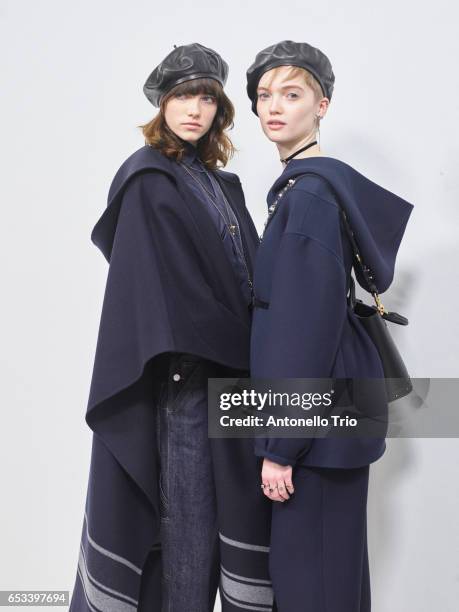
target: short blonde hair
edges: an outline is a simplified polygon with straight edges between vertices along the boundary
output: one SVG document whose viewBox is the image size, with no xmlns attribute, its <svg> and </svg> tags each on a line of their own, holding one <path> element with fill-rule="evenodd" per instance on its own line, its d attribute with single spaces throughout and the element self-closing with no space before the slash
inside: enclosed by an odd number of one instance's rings
<svg viewBox="0 0 459 612">
<path fill-rule="evenodd" d="M 315 101 L 317 101 L 324 97 L 324 95 L 320 84 L 314 76 L 306 69 L 301 67 L 295 66 L 288 66 L 289 70 L 287 71 L 286 78 L 294 78 L 298 76 L 303 76 L 306 84 L 314 91 Z M 285 66 L 279 66 L 270 70 L 269 81 L 267 84 L 268 88 L 274 79 L 282 68 L 285 68 Z"/>
</svg>

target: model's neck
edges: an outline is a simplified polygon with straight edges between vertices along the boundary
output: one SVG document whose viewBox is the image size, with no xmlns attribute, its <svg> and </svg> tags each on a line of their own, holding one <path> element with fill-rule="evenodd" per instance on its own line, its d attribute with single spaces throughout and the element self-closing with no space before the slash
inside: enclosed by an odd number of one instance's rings
<svg viewBox="0 0 459 612">
<path fill-rule="evenodd" d="M 277 143 L 278 152 L 281 159 L 284 159 L 288 157 L 296 151 L 307 145 L 309 143 L 315 141 L 315 136 L 309 136 L 298 141 L 291 143 Z M 324 155 L 320 148 L 319 144 L 315 144 L 304 151 L 298 154 L 294 159 L 299 159 L 303 158 Z"/>
</svg>

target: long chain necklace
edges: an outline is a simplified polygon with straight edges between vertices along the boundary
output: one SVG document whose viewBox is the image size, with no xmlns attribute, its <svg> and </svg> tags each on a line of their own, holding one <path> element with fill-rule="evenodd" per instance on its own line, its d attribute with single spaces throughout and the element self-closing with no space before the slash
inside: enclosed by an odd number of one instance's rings
<svg viewBox="0 0 459 612">
<path fill-rule="evenodd" d="M 224 205 L 226 211 L 227 219 L 221 210 L 216 203 L 216 194 L 214 193 L 212 194 L 202 181 L 196 177 L 186 164 L 179 162 L 186 171 L 201 187 L 209 196 L 211 202 L 223 219 L 232 237 L 235 238 L 236 234 L 239 229 L 238 223 L 236 218 L 236 224 L 232 223 L 230 218 L 231 214 L 228 209 L 229 205 L 226 200 L 226 198 L 222 192 Z M 201 170 L 206 174 L 212 186 L 212 182 L 208 175 L 207 170 Z"/>
<path fill-rule="evenodd" d="M 216 203 L 216 193 L 212 194 L 202 182 L 201 180 L 196 177 L 186 164 L 179 162 L 180 164 L 186 171 L 201 187 L 208 195 L 212 204 L 223 219 L 225 224 L 228 229 L 233 242 L 233 244 L 240 259 L 243 263 L 246 271 L 249 286 L 252 288 L 253 284 L 248 268 L 244 253 L 239 246 L 236 238 L 238 233 L 241 240 L 242 241 L 238 220 L 234 215 L 236 225 L 231 222 L 231 217 L 230 206 L 222 190 L 221 193 L 228 219 L 225 217 Z M 208 175 L 207 171 L 203 170 L 206 174 L 211 185 L 213 185 L 212 181 Z"/>
</svg>

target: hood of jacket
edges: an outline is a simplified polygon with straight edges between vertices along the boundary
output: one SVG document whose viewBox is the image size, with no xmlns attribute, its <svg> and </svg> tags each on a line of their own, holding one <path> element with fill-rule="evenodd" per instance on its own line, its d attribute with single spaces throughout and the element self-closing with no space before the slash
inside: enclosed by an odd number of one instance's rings
<svg viewBox="0 0 459 612">
<path fill-rule="evenodd" d="M 380 293 L 386 291 L 393 280 L 396 256 L 414 205 L 372 181 L 341 160 L 324 156 L 291 160 L 269 191 L 267 198 L 268 206 L 272 203 L 278 191 L 291 179 L 307 173 L 318 175 L 327 181 L 345 211 L 350 226 L 364 262 L 373 272 L 375 283 Z M 356 278 L 363 289 L 369 290 L 363 282 L 361 274 L 356 271 Z"/>
</svg>

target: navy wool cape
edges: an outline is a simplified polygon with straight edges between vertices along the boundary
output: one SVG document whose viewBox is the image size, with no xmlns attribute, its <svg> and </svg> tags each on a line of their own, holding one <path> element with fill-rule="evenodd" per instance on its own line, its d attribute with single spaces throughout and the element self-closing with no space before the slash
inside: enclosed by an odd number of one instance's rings
<svg viewBox="0 0 459 612">
<path fill-rule="evenodd" d="M 353 257 L 352 247 L 342 225 L 338 199 L 344 209 L 365 264 L 372 270 L 379 293 L 385 292 L 392 283 L 396 257 L 413 205 L 372 181 L 341 160 L 321 156 L 290 161 L 267 195 L 268 207 L 290 179 L 295 179 L 294 185 L 286 191 L 266 228 L 256 258 L 253 289 L 256 298 L 268 304 L 269 308 L 255 308 L 253 318 L 251 348 L 251 376 L 255 379 L 296 378 L 353 379 L 360 387 L 360 408 L 364 407 L 366 416 L 379 416 L 387 424 L 387 405 L 381 360 L 376 348 L 345 298 L 349 290 Z M 355 468 L 367 465 L 381 457 L 385 450 L 387 426 L 381 437 L 361 437 L 255 438 L 255 453 L 281 464 L 339 468 Z M 358 283 L 369 291 L 358 268 L 355 272 Z M 366 303 L 373 304 L 373 298 L 367 293 Z"/>
<path fill-rule="evenodd" d="M 203 203 L 196 199 L 179 175 L 177 164 L 147 145 L 134 152 L 119 168 L 109 190 L 107 207 L 92 231 L 91 238 L 109 264 L 86 416 L 86 422 L 93 431 L 92 452 L 77 574 L 69 611 L 74 612 L 98 611 L 109 612 L 161 611 L 161 558 L 159 498 L 159 470 L 155 426 L 155 407 L 152 389 L 156 357 L 168 352 L 190 353 L 237 371 L 248 372 L 251 314 L 215 226 Z M 259 489 L 259 464 L 249 440 L 214 440 L 213 453 L 220 537 L 220 557 L 226 573 L 222 578 L 226 595 L 223 610 L 257 609 L 269 612 L 274 609 L 268 565 L 270 505 Z M 259 238 L 246 207 L 238 176 L 218 169 L 217 177 L 238 218 L 250 273 Z"/>
</svg>

